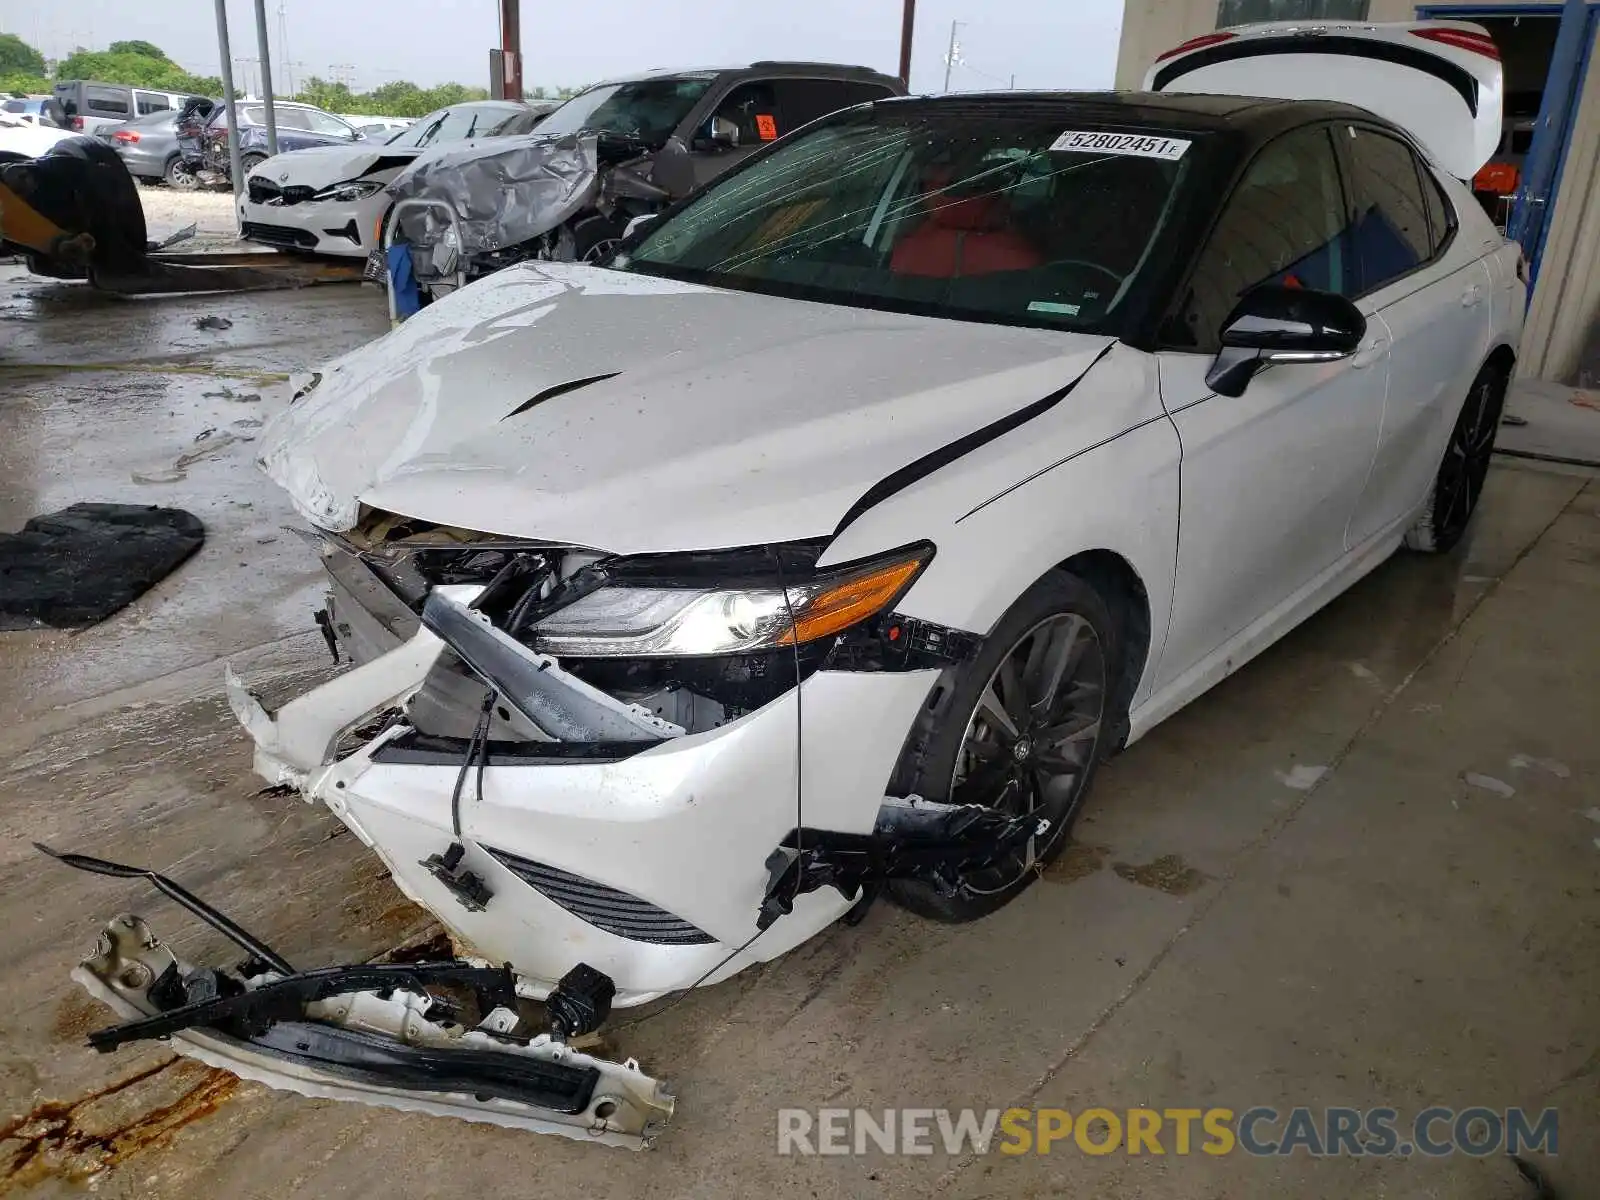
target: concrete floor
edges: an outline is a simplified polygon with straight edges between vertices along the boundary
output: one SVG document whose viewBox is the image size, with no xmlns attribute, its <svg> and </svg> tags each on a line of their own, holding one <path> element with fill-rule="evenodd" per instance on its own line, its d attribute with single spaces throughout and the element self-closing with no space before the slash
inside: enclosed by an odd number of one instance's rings
<svg viewBox="0 0 1600 1200">
<path fill-rule="evenodd" d="M 625 1031 L 620 1046 L 676 1086 L 680 1115 L 653 1153 L 635 1155 L 484 1127 L 280 1095 L 144 1047 L 101 1058 L 83 1048 L 83 1034 L 108 1020 L 66 977 L 106 917 L 131 908 L 196 957 L 221 952 L 220 941 L 142 884 L 77 874 L 39 857 L 31 840 L 167 870 L 304 964 L 359 960 L 428 932 L 428 922 L 324 811 L 260 794 L 219 690 L 224 657 L 286 696 L 326 670 L 326 651 L 310 627 L 314 562 L 241 440 L 169 484 L 134 484 L 132 474 L 166 469 L 206 427 L 243 436 L 274 402 L 227 398 L 263 390 L 253 374 L 308 367 L 382 330 L 375 295 L 348 287 L 291 294 L 117 303 L 11 277 L 0 285 L 0 523 L 83 499 L 170 502 L 199 513 L 211 537 L 195 560 L 128 610 L 90 631 L 0 637 L 0 964 L 0 1160 L 0 1191 L 113 1196 L 780 1196 L 1533 1197 L 1506 1158 L 1339 1160 L 1108 1156 L 780 1158 L 774 1151 L 778 1107 L 1172 1107 L 1513 1105 L 1561 1108 L 1560 1155 L 1543 1163 L 1559 1197 L 1600 1193 L 1600 822 L 1600 484 L 1525 461 L 1496 468 L 1469 545 L 1448 559 L 1401 556 L 1105 769 L 1069 852 L 1021 899 L 990 920 L 956 929 L 926 924 L 887 907 Z M 195 329 L 207 312 L 233 320 L 226 332 Z"/>
</svg>

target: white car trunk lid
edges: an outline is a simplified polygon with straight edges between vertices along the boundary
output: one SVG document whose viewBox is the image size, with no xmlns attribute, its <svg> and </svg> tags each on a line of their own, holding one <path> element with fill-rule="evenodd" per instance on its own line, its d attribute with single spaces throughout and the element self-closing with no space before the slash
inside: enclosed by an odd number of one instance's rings
<svg viewBox="0 0 1600 1200">
<path fill-rule="evenodd" d="M 1223 30 L 1193 39 L 1158 57 L 1145 78 L 1145 90 L 1342 102 L 1360 106 L 1408 130 L 1446 171 L 1468 179 L 1491 157 L 1502 136 L 1502 67 L 1497 49 L 1485 29 L 1465 22 L 1426 21 L 1391 23 L 1318 21 L 1266 23 Z"/>
</svg>

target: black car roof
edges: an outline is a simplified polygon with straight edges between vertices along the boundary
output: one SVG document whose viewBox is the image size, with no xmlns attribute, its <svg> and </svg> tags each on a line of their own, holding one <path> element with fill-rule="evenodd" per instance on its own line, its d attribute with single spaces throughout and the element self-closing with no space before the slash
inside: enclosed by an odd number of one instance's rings
<svg viewBox="0 0 1600 1200">
<path fill-rule="evenodd" d="M 1258 140 L 1292 127 L 1320 120 L 1353 119 L 1380 120 L 1364 110 L 1348 104 L 1317 101 L 1298 101 L 1238 96 L 1140 92 L 1004 92 L 915 97 L 880 102 L 901 107 L 926 107 L 930 113 L 945 112 L 961 116 L 1018 115 L 1150 125 L 1188 130 L 1233 130 Z"/>
<path fill-rule="evenodd" d="M 814 61 L 762 60 L 745 65 L 657 70 L 605 79 L 583 90 L 588 91 L 594 87 L 636 82 L 652 79 L 715 78 L 734 76 L 757 76 L 765 78 L 822 78 L 883 84 L 898 92 L 903 90 L 897 78 L 864 66 Z"/>
</svg>

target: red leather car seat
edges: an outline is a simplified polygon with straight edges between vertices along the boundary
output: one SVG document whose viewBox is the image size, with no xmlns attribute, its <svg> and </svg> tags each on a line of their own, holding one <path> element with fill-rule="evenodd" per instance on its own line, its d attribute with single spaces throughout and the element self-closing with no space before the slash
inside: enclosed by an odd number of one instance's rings
<svg viewBox="0 0 1600 1200">
<path fill-rule="evenodd" d="M 936 278 L 951 278 L 1033 268 L 1043 261 L 1036 247 L 1028 239 L 1006 227 L 1011 209 L 1003 196 L 994 194 L 960 197 L 943 194 L 930 197 L 926 218 L 894 247 L 890 265 L 894 274 Z"/>
</svg>

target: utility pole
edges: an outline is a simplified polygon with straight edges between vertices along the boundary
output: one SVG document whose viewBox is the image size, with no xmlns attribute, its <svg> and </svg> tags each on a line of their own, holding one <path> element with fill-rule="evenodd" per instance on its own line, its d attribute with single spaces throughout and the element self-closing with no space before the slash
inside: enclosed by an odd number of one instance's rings
<svg viewBox="0 0 1600 1200">
<path fill-rule="evenodd" d="M 255 0 L 255 11 L 259 53 L 260 79 L 267 133 L 269 155 L 275 155 L 279 152 L 273 92 L 267 18 L 265 0 Z"/>
<path fill-rule="evenodd" d="M 523 99 L 523 73 L 520 49 L 520 0 L 500 0 L 500 24 L 504 99 L 519 101 Z"/>
<path fill-rule="evenodd" d="M 959 47 L 957 41 L 957 33 L 959 22 L 952 20 L 949 47 L 945 60 L 946 67 L 943 90 L 947 93 L 950 85 L 951 71 L 959 56 Z"/>
<path fill-rule="evenodd" d="M 228 124 L 228 137 L 231 180 L 236 203 L 243 190 L 243 173 L 239 145 L 239 128 L 232 72 L 232 62 L 225 0 L 215 0 L 220 66 Z M 237 207 L 234 218 L 238 219 Z"/>
<path fill-rule="evenodd" d="M 286 6 L 285 0 L 280 0 L 277 11 L 279 52 L 282 56 L 285 75 L 286 95 L 292 97 L 295 93 L 293 67 L 300 64 L 289 61 L 289 45 L 287 39 Z"/>
<path fill-rule="evenodd" d="M 903 15 L 901 37 L 899 77 L 902 83 L 909 91 L 909 86 L 916 0 L 903 0 Z"/>
</svg>

